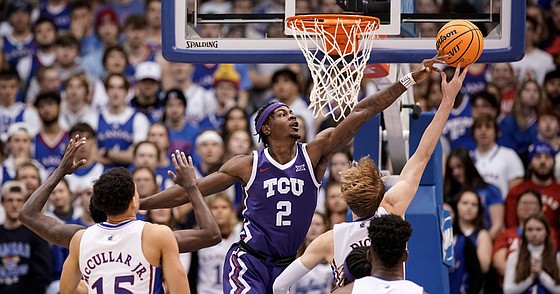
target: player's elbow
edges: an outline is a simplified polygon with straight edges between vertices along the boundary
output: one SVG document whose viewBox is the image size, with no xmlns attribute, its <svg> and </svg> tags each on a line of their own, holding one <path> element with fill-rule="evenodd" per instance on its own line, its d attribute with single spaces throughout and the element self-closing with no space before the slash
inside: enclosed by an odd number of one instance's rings
<svg viewBox="0 0 560 294">
<path fill-rule="evenodd" d="M 218 244 L 222 241 L 222 237 L 220 232 L 218 229 L 217 231 L 211 230 L 208 235 L 209 235 L 208 242 L 210 247 Z"/>
<path fill-rule="evenodd" d="M 288 292 L 288 287 L 287 287 L 281 283 L 281 279 L 276 279 L 276 280 L 273 285 L 273 293 L 276 294 L 287 294 Z"/>
</svg>

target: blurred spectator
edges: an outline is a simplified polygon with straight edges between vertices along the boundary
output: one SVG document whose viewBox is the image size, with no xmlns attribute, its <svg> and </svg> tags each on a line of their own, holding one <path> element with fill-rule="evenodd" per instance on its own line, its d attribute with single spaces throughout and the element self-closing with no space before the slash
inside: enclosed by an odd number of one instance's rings
<svg viewBox="0 0 560 294">
<path fill-rule="evenodd" d="M 475 192 L 467 190 L 458 195 L 452 205 L 455 214 L 453 222 L 453 232 L 455 236 L 454 243 L 454 253 L 455 261 L 454 270 L 451 270 L 449 274 L 450 287 L 451 293 L 461 293 L 461 289 L 467 293 L 478 293 L 483 285 L 483 276 L 490 268 L 492 256 L 492 242 L 487 230 L 484 227 L 484 212 L 480 198 Z"/>
<path fill-rule="evenodd" d="M 495 63 L 490 65 L 489 75 L 488 80 L 490 81 L 498 88 L 499 92 L 501 105 L 500 108 L 500 116 L 504 116 L 510 113 L 512 109 L 513 104 L 517 89 L 517 81 L 512 68 L 511 64 L 507 63 Z"/>
<path fill-rule="evenodd" d="M 150 48 L 153 52 L 161 52 L 162 48 L 162 44 L 161 17 L 161 0 L 146 0 L 146 9 L 145 13 L 147 24 L 147 32 L 145 40 L 146 43 Z"/>
<path fill-rule="evenodd" d="M 40 18 L 33 24 L 33 33 L 38 47 L 33 54 L 27 55 L 20 60 L 17 65 L 17 70 L 21 79 L 25 89 L 29 87 L 33 78 L 40 67 L 49 66 L 53 65 L 56 59 L 55 44 L 57 36 L 57 29 L 53 21 L 48 18 Z"/>
<path fill-rule="evenodd" d="M 247 130 L 238 130 L 229 134 L 225 139 L 225 144 L 226 148 L 224 158 L 224 162 L 238 155 L 245 154 L 249 156 L 254 149 L 253 142 L 250 132 L 249 134 Z"/>
<path fill-rule="evenodd" d="M 435 0 L 417 0 L 416 3 L 416 12 L 419 13 L 438 13 L 440 9 L 440 7 L 437 1 Z"/>
<path fill-rule="evenodd" d="M 1 203 L 6 212 L 6 219 L 3 225 L 0 226 L 0 248 L 3 248 L 0 254 L 2 261 L 0 265 L 0 292 L 4 294 L 39 293 L 44 293 L 46 288 L 50 281 L 52 269 L 52 261 L 50 248 L 48 243 L 26 227 L 22 225 L 18 218 L 22 207 L 26 199 L 27 192 L 23 183 L 15 181 L 6 182 L 2 187 L 2 192 Z"/>
<path fill-rule="evenodd" d="M 86 123 L 91 126 L 95 124 L 98 118 L 99 114 L 97 110 L 90 106 L 88 102 L 90 97 L 91 98 L 89 84 L 86 75 L 82 73 L 71 75 L 64 83 L 64 102 L 61 106 L 60 115 L 60 125 L 63 129 L 68 130 L 78 123 Z"/>
<path fill-rule="evenodd" d="M 119 41 L 120 27 L 117 15 L 111 8 L 105 8 L 98 12 L 95 19 L 95 32 L 100 41 L 100 45 L 98 45 L 96 50 L 85 56 L 82 63 L 83 67 L 87 70 L 88 74 L 97 78 L 104 78 L 103 61 L 104 48 L 105 49 L 113 45 L 118 45 Z"/>
<path fill-rule="evenodd" d="M 168 187 L 172 186 L 174 183 L 170 176 L 167 173 L 169 167 L 159 167 L 159 151 L 158 147 L 155 143 L 148 141 L 142 141 L 137 143 L 134 149 L 133 156 L 133 169 L 137 169 L 141 167 L 148 167 L 151 171 L 155 173 L 157 185 L 163 190 Z"/>
<path fill-rule="evenodd" d="M 239 241 L 239 234 L 243 226 L 236 218 L 235 212 L 231 201 L 226 194 L 222 192 L 209 197 L 208 205 L 220 229 L 222 237 L 222 241 L 218 244 L 214 246 L 198 250 L 196 255 L 198 260 L 197 283 L 197 289 L 198 293 L 218 294 L 223 292 L 222 285 L 222 269 L 226 254 L 233 243 Z"/>
<path fill-rule="evenodd" d="M 56 60 L 53 66 L 57 69 L 60 80 L 67 80 L 70 76 L 74 74 L 83 72 L 84 68 L 81 63 L 80 54 L 80 42 L 74 37 L 70 35 L 63 35 L 58 37 L 55 44 L 56 54 Z"/>
<path fill-rule="evenodd" d="M 49 175 L 59 165 L 69 140 L 67 130 L 62 128 L 59 123 L 59 119 L 61 98 L 58 93 L 50 92 L 39 94 L 34 103 L 42 123 L 43 129 L 35 136 L 33 152 L 34 158 L 40 162 Z"/>
<path fill-rule="evenodd" d="M 58 71 L 53 65 L 47 66 L 43 66 L 39 67 L 35 75 L 32 79 L 26 93 L 26 104 L 33 104 L 36 98 L 40 93 L 49 92 L 60 92 L 62 83 Z"/>
<path fill-rule="evenodd" d="M 53 20 L 57 28 L 61 31 L 66 31 L 70 29 L 72 8 L 69 0 L 44 0 L 40 2 L 40 16 L 48 18 Z"/>
<path fill-rule="evenodd" d="M 536 214 L 529 217 L 525 222 L 519 251 L 512 252 L 507 259 L 504 281 L 504 293 L 508 294 L 511 293 L 560 293 L 560 256 L 552 245 L 550 228 L 545 218 L 541 214 Z"/>
<path fill-rule="evenodd" d="M 537 120 L 539 110 L 544 108 L 546 101 L 542 89 L 535 80 L 529 80 L 522 83 L 515 98 L 511 114 L 506 115 L 500 123 L 501 136 L 499 140 L 500 145 L 513 149 L 520 157 L 524 162 L 526 167 L 529 144 L 530 145 L 537 140 Z"/>
<path fill-rule="evenodd" d="M 332 230 L 334 225 L 345 222 L 346 220 L 348 207 L 343 197 L 341 189 L 341 182 L 330 182 L 326 187 L 325 214 L 327 218 L 328 224 L 328 229 Z"/>
<path fill-rule="evenodd" d="M 489 68 L 488 64 L 482 63 L 476 63 L 471 65 L 465 78 L 461 91 L 464 94 L 471 96 L 476 93 L 480 91 L 484 90 L 487 84 L 486 77 Z"/>
<path fill-rule="evenodd" d="M 11 66 L 11 68 L 16 68 L 17 64 L 22 57 L 33 54 L 36 46 L 35 40 L 31 31 L 31 17 L 32 5 L 26 0 L 16 0 L 14 1 L 8 1 L 6 9 L 9 23 L 13 30 L 3 37 L 3 42 L 2 51 L 4 56 Z"/>
<path fill-rule="evenodd" d="M 170 140 L 168 131 L 164 124 L 160 122 L 161 123 L 155 123 L 151 125 L 148 131 L 148 136 L 147 140 L 157 145 L 159 155 L 158 166 L 162 168 L 172 170 L 173 168 L 169 155 Z"/>
<path fill-rule="evenodd" d="M 105 81 L 105 86 L 109 99 L 107 106 L 101 110 L 98 123 L 96 125 L 98 146 L 103 157 L 106 170 L 115 167 L 122 166 L 127 167 L 132 161 L 132 152 L 135 143 L 146 139 L 149 126 L 149 122 L 145 115 L 136 111 L 126 103 L 126 98 L 130 85 L 126 77 L 120 74 L 110 74 Z"/>
<path fill-rule="evenodd" d="M 137 65 L 135 75 L 136 84 L 135 89 L 136 94 L 130 103 L 135 110 L 144 114 L 152 124 L 153 123 L 162 121 L 164 107 L 163 106 L 163 100 L 160 99 L 159 95 L 161 87 L 161 70 L 160 65 L 152 61 L 146 61 Z"/>
<path fill-rule="evenodd" d="M 454 104 L 443 131 L 442 134 L 448 141 L 451 148 L 462 147 L 463 140 L 459 140 L 471 129 L 473 118 L 471 114 L 471 108 L 470 95 L 464 94 L 462 89 L 462 91 L 458 93 Z M 447 82 L 450 82 L 454 72 L 454 67 L 448 67 L 444 69 L 447 75 Z M 434 93 L 438 100 L 435 106 L 439 107 L 442 97 L 440 87 L 438 84 L 438 93 Z"/>
<path fill-rule="evenodd" d="M 155 61 L 155 54 L 150 47 L 145 44 L 145 39 L 147 35 L 147 24 L 146 17 L 142 14 L 135 14 L 127 17 L 123 27 L 124 37 L 125 35 L 125 41 L 123 45 L 127 53 L 129 63 L 136 68 L 140 63 L 148 61 Z"/>
<path fill-rule="evenodd" d="M 207 130 L 200 133 L 196 138 L 195 143 L 196 153 L 200 159 L 198 164 L 196 166 L 197 170 L 201 176 L 205 176 L 217 171 L 223 162 L 223 156 L 225 151 L 224 144 L 222 137 L 215 131 L 211 130 Z"/>
<path fill-rule="evenodd" d="M 201 4 L 199 9 L 199 13 L 208 14 L 227 14 L 231 13 L 232 9 L 232 4 L 230 1 L 224 0 L 210 0 L 206 1 Z"/>
<path fill-rule="evenodd" d="M 543 85 L 545 74 L 548 72 L 555 69 L 555 65 L 552 56 L 548 53 L 542 50 L 537 47 L 542 30 L 539 26 L 537 20 L 530 16 L 526 16 L 525 53 L 524 57 L 519 61 L 511 63 L 514 70 L 515 74 L 520 82 L 530 79 L 537 81 L 539 85 Z"/>
<path fill-rule="evenodd" d="M 522 192 L 519 197 L 516 206 L 516 214 L 518 223 L 516 227 L 508 228 L 498 234 L 494 243 L 493 266 L 498 272 L 499 276 L 503 278 L 505 271 L 507 257 L 513 252 L 518 250 L 521 239 L 521 235 L 523 231 L 523 226 L 528 217 L 537 213 L 541 213 L 543 204 L 541 200 L 541 194 L 537 191 L 528 189 Z M 556 244 L 557 236 L 553 230 L 551 230 L 552 242 Z"/>
<path fill-rule="evenodd" d="M 34 109 L 27 107 L 23 102 L 16 102 L 16 97 L 20 81 L 18 74 L 14 71 L 4 71 L 0 73 L 0 139 L 7 141 L 9 127 L 14 123 L 19 122 L 26 122 L 30 127 L 30 131 L 32 135 L 36 134 L 40 128 L 40 120 L 37 113 Z"/>
<path fill-rule="evenodd" d="M 475 191 L 479 195 L 484 211 L 484 220 L 489 232 L 491 238 L 494 239 L 498 233 L 502 230 L 504 223 L 505 208 L 503 199 L 499 189 L 495 186 L 486 182 L 481 176 L 477 170 L 467 150 L 462 148 L 458 148 L 452 150 L 448 157 L 445 165 L 444 180 L 444 202 L 448 203 L 452 203 L 461 192 L 467 190 Z"/>
<path fill-rule="evenodd" d="M 483 114 L 474 120 L 472 128 L 473 135 L 476 145 L 476 149 L 471 152 L 471 156 L 478 171 L 485 181 L 498 187 L 504 200 L 510 188 L 520 183 L 524 174 L 524 169 L 522 161 L 516 153 L 512 149 L 497 145 L 496 141 L 498 137 L 498 126 L 495 118 L 487 114 Z"/>
<path fill-rule="evenodd" d="M 221 64 L 214 75 L 214 82 L 213 91 L 216 97 L 217 107 L 215 112 L 210 114 L 200 122 L 199 127 L 202 129 L 206 129 L 210 128 L 216 130 L 220 130 L 222 127 L 224 119 L 224 115 L 233 107 L 237 105 L 237 101 L 239 90 L 240 77 L 232 64 Z"/>
<path fill-rule="evenodd" d="M 188 155 L 193 155 L 194 151 L 194 145 L 195 139 L 200 130 L 198 128 L 187 122 L 186 117 L 187 102 L 183 92 L 179 89 L 171 89 L 166 94 L 164 100 L 164 123 L 168 130 L 170 143 L 169 148 L 170 153 L 176 150 L 180 150 L 184 152 Z"/>
<path fill-rule="evenodd" d="M 553 108 L 547 108 L 540 111 L 537 123 L 538 136 L 538 140 L 545 142 L 550 145 L 555 152 L 555 171 L 554 173 L 556 181 L 560 183 L 560 117 L 560 113 Z"/>
<path fill-rule="evenodd" d="M 86 142 L 76 153 L 76 160 L 87 159 L 86 163 L 75 171 L 75 172 L 65 177 L 72 192 L 76 194 L 88 188 L 88 185 L 99 178 L 103 172 L 104 166 L 97 160 L 98 154 L 96 134 L 92 127 L 86 123 L 78 123 L 71 128 L 69 132 L 70 138 L 75 138 L 77 134 L 81 138 L 86 138 Z"/>
<path fill-rule="evenodd" d="M 114 10 L 116 14 L 121 21 L 121 26 L 125 20 L 131 15 L 136 14 L 142 14 L 145 12 L 145 8 L 144 1 L 140 0 L 109 0 L 103 8 L 108 8 Z"/>
<path fill-rule="evenodd" d="M 222 137 L 224 138 L 228 137 L 230 133 L 239 130 L 245 130 L 253 135 L 254 133 L 250 132 L 249 122 L 246 114 L 243 108 L 237 106 L 233 106 L 230 110 L 226 112 L 221 132 Z"/>
<path fill-rule="evenodd" d="M 167 72 L 168 76 L 163 76 L 162 80 L 163 88 L 169 91 L 173 88 L 177 88 L 183 92 L 183 96 L 187 99 L 188 105 L 186 109 L 187 122 L 196 125 L 203 119 L 216 111 L 216 98 L 207 90 L 201 86 L 193 82 L 193 77 L 194 65 L 185 63 L 169 63 L 169 69 Z"/>
<path fill-rule="evenodd" d="M 547 73 L 545 77 L 543 89 L 544 89 L 545 95 L 551 106 L 556 108 L 556 110 L 560 111 L 560 70 L 556 69 Z"/>
<path fill-rule="evenodd" d="M 36 160 L 32 157 L 31 150 L 34 137 L 29 130 L 29 126 L 25 123 L 19 122 L 11 125 L 8 131 L 8 137 L 6 147 L 9 155 L 1 164 L 2 173 L 1 174 L 1 183 L 14 179 L 16 175 L 17 167 L 22 163 L 30 161 L 38 167 L 41 175 L 41 179 L 46 179 L 46 173 L 43 166 Z"/>
<path fill-rule="evenodd" d="M 532 189 L 540 192 L 544 207 L 543 212 L 549 221 L 550 226 L 557 231 L 560 229 L 560 184 L 556 183 L 554 179 L 554 157 L 555 153 L 551 146 L 543 142 L 539 141 L 531 146 L 530 159 L 527 175 L 526 179 L 518 185 L 512 188 L 509 192 L 506 199 L 506 226 L 510 228 L 518 225 L 518 221 L 516 217 L 515 210 L 519 195 L 524 191 L 528 189 Z"/>
<path fill-rule="evenodd" d="M 40 186 L 42 182 L 41 180 L 41 176 L 39 168 L 31 161 L 27 161 L 22 163 L 18 165 L 16 172 L 15 180 L 20 181 L 26 186 L 27 194 L 26 199 L 30 197 L 33 192 Z"/>
<path fill-rule="evenodd" d="M 93 18 L 93 11 L 92 6 L 88 0 L 76 0 L 71 3 L 70 29 L 69 30 L 70 34 L 80 41 L 80 47 L 81 49 L 80 56 L 86 56 L 96 51 L 101 42 L 95 34 L 95 28 Z"/>
<path fill-rule="evenodd" d="M 345 170 L 351 167 L 353 160 L 352 153 L 349 148 L 343 148 L 333 154 L 329 162 L 327 174 L 323 177 L 317 201 L 317 205 L 316 210 L 322 213 L 326 213 L 325 206 L 326 208 L 326 190 L 329 183 L 340 183 L 341 179 L 341 173 Z"/>
</svg>

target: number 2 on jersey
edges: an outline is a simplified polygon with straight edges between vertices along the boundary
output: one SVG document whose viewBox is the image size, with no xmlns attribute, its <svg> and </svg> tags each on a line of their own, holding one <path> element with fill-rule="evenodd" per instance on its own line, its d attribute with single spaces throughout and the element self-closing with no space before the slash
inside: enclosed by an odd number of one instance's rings
<svg viewBox="0 0 560 294">
<path fill-rule="evenodd" d="M 291 221 L 289 220 L 284 220 L 283 218 L 291 215 L 291 202 L 289 201 L 280 201 L 277 203 L 277 207 L 278 211 L 276 215 L 276 226 L 291 226 Z"/>
</svg>

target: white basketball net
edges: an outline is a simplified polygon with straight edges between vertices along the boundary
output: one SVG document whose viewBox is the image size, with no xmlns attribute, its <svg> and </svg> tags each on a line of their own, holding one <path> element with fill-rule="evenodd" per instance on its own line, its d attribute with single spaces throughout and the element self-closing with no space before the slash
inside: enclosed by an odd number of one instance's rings
<svg viewBox="0 0 560 294">
<path fill-rule="evenodd" d="M 356 19 L 354 24 L 349 26 L 347 21 L 339 18 L 332 32 L 326 30 L 321 20 L 316 19 L 310 27 L 310 22 L 304 22 L 298 19 L 292 22 L 288 22 L 288 26 L 293 30 L 293 34 L 306 59 L 313 81 L 313 87 L 311 91 L 309 108 L 313 110 L 314 118 L 321 114 L 325 117 L 329 115 L 337 122 L 347 116 L 357 103 L 365 67 L 371 52 L 374 36 L 373 32 L 377 27 L 376 21 L 365 21 Z M 337 36 L 348 39 L 344 46 L 340 45 L 336 42 Z M 361 36 L 357 42 L 355 36 Z"/>
</svg>

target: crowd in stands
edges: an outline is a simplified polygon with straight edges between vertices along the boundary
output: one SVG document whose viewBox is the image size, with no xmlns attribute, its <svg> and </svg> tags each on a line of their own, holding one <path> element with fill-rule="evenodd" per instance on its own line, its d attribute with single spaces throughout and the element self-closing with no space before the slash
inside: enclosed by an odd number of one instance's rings
<svg viewBox="0 0 560 294">
<path fill-rule="evenodd" d="M 69 138 L 77 135 L 88 139 L 81 151 L 88 163 L 58 184 L 43 212 L 65 223 L 89 226 L 94 223 L 89 214 L 89 199 L 93 192 L 93 182 L 105 171 L 114 167 L 126 167 L 133 175 L 140 197 L 150 196 L 173 184 L 166 170 L 173 169 L 169 156 L 176 148 L 194 157 L 197 174 L 202 177 L 215 171 L 227 160 L 239 154 L 249 154 L 261 145 L 254 129 L 255 111 L 267 101 L 285 102 L 297 115 L 302 141 L 308 141 L 322 130 L 335 124 L 331 118 L 313 117 L 307 96 L 311 81 L 305 64 L 192 64 L 167 62 L 161 55 L 161 0 L 0 0 L 1 15 L 0 94 L 0 179 L 1 189 L 0 222 L 0 293 L 58 293 L 58 282 L 68 249 L 46 243 L 16 220 L 21 205 L 59 164 Z M 445 160 L 444 201 L 454 215 L 455 267 L 450 270 L 451 293 L 524 293 L 531 290 L 560 294 L 560 259 L 557 254 L 560 240 L 560 0 L 527 0 L 525 55 L 522 60 L 510 63 L 476 64 L 471 67 L 442 136 Z M 189 275 L 192 292 L 221 294 L 222 262 L 228 247 L 239 239 L 243 191 L 239 183 L 226 191 L 210 197 L 208 203 L 223 234 L 222 244 L 180 257 Z M 316 214 L 303 248 L 321 233 L 346 220 L 347 205 L 341 198 L 340 172 L 351 165 L 353 147 L 349 146 L 333 156 L 321 190 Z M 200 3 L 200 13 L 246 13 L 283 11 L 283 0 L 207 0 Z M 273 37 L 283 34 L 277 25 L 237 25 L 204 24 L 197 28 L 202 37 Z M 488 6 L 499 12 L 499 1 L 417 0 L 416 11 L 422 13 L 461 11 L 488 12 Z M 141 211 L 138 218 L 176 228 L 191 228 L 196 225 L 191 206 L 187 204 L 176 208 Z M 441 97 L 439 74 L 414 86 L 415 99 L 425 111 L 437 110 Z M 323 265 L 293 289 L 298 293 L 321 289 L 330 291 L 331 276 L 327 266 Z M 341 11 L 334 0 L 297 0 L 297 13 Z M 437 22 L 417 25 L 418 34 L 433 38 L 439 28 Z M 370 94 L 373 87 L 364 87 L 362 95 Z M 390 164 L 382 162 L 380 168 L 390 169 Z M 480 27 L 485 33 L 492 28 Z"/>
</svg>

